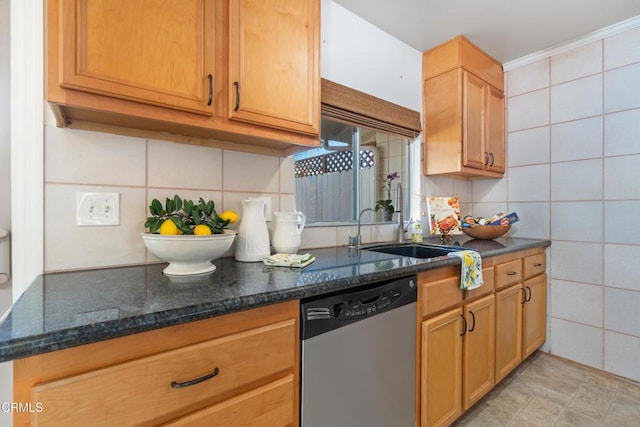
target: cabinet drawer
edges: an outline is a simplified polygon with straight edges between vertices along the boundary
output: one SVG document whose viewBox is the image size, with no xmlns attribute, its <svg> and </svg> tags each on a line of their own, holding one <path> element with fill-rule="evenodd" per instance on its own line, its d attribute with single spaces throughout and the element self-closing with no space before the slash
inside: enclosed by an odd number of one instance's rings
<svg viewBox="0 0 640 427">
<path fill-rule="evenodd" d="M 422 297 L 421 306 L 421 313 L 423 317 L 428 316 L 457 305 L 463 301 L 463 293 L 460 287 L 460 276 L 458 275 L 421 284 L 421 293 Z"/>
<path fill-rule="evenodd" d="M 153 421 L 167 421 L 189 412 L 235 395 L 235 390 L 294 367 L 297 341 L 297 330 L 295 318 L 249 330 L 212 340 L 86 373 L 33 386 L 32 397 L 35 402 L 41 402 L 46 411 L 33 414 L 33 420 L 36 424 L 65 425 L 136 425 Z M 212 374 L 210 379 L 191 385 L 176 388 L 176 383 L 183 383 Z"/>
<path fill-rule="evenodd" d="M 516 283 L 521 281 L 523 276 L 522 273 L 522 259 L 518 259 L 512 261 L 496 265 L 495 268 L 495 284 L 496 290 L 501 289 L 511 284 Z"/>
<path fill-rule="evenodd" d="M 537 254 L 523 258 L 523 274 L 524 280 L 540 274 L 544 273 L 546 269 L 546 257 L 544 253 Z"/>
<path fill-rule="evenodd" d="M 293 374 L 282 379 L 250 391 L 241 395 L 186 416 L 165 425 L 170 427 L 200 426 L 205 425 L 211 427 L 252 426 L 261 426 L 265 427 L 294 425 L 294 393 L 295 389 Z"/>
<path fill-rule="evenodd" d="M 478 297 L 494 292 L 494 284 L 495 280 L 494 275 L 494 267 L 493 266 L 489 267 L 482 268 L 483 283 L 484 282 L 482 286 L 473 290 L 467 292 L 465 300 L 469 300 Z"/>
</svg>

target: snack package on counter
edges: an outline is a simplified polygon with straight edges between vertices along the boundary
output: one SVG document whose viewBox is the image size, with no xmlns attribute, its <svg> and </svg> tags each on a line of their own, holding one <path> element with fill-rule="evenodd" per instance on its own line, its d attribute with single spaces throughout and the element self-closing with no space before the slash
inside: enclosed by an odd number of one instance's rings
<svg viewBox="0 0 640 427">
<path fill-rule="evenodd" d="M 486 225 L 499 225 L 503 226 L 512 224 L 519 221 L 519 216 L 514 212 L 509 213 L 500 213 L 486 220 Z"/>
</svg>

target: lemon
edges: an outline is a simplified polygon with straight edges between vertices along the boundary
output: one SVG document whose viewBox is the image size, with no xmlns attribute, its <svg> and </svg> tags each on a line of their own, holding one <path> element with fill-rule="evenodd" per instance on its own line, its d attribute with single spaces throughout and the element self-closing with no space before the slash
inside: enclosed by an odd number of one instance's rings
<svg viewBox="0 0 640 427">
<path fill-rule="evenodd" d="M 179 234 L 179 231 L 175 223 L 170 219 L 166 219 L 161 225 L 159 230 L 160 234 L 165 235 L 175 235 Z"/>
<path fill-rule="evenodd" d="M 211 235 L 211 229 L 207 226 L 203 224 L 198 224 L 200 225 L 195 226 L 193 232 L 194 230 L 194 235 Z"/>
<path fill-rule="evenodd" d="M 239 216 L 236 212 L 232 211 L 228 210 L 230 211 L 225 211 L 220 214 L 219 217 L 223 220 L 228 220 L 232 224 L 237 222 L 239 218 Z"/>
</svg>

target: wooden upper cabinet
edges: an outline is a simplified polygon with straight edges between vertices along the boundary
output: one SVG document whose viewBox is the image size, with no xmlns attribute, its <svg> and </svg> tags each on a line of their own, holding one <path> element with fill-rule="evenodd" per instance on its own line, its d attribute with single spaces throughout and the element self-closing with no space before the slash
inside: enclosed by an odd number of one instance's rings
<svg viewBox="0 0 640 427">
<path fill-rule="evenodd" d="M 234 0 L 229 3 L 229 119 L 315 135 L 319 134 L 320 110 L 319 41 L 319 0 Z"/>
<path fill-rule="evenodd" d="M 320 98 L 320 0 L 46 0 L 46 96 L 58 126 L 164 140 L 268 155 L 287 156 L 298 150 L 319 145 Z M 236 92 L 240 95 L 236 112 Z"/>
<path fill-rule="evenodd" d="M 505 170 L 503 69 L 501 65 L 463 37 L 459 36 L 452 40 L 425 53 L 423 57 L 424 144 L 424 158 L 423 171 L 425 175 L 447 174 L 451 175 L 501 177 Z"/>
<path fill-rule="evenodd" d="M 61 32 L 61 71 L 59 84 L 64 87 L 152 104 L 170 108 L 212 115 L 213 107 L 211 103 L 214 59 L 214 0 L 62 0 L 60 4 Z"/>
</svg>

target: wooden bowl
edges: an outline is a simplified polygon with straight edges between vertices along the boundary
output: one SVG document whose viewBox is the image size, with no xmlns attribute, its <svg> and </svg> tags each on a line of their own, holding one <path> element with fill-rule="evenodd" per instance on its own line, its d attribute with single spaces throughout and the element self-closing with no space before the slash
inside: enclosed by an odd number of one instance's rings
<svg viewBox="0 0 640 427">
<path fill-rule="evenodd" d="M 476 239 L 491 240 L 502 236 L 507 233 L 511 229 L 511 225 L 500 226 L 478 225 L 473 225 L 469 227 L 462 227 L 462 231 L 466 234 Z"/>
</svg>

